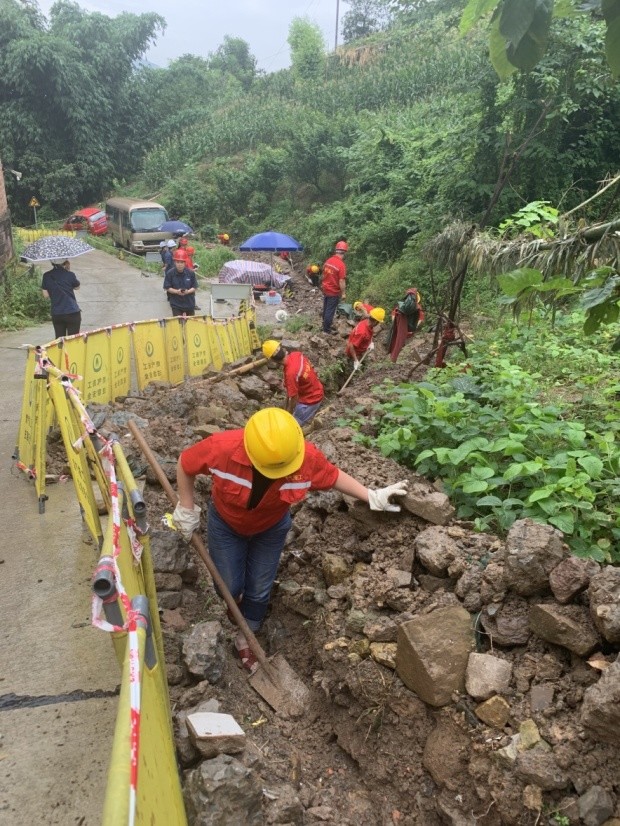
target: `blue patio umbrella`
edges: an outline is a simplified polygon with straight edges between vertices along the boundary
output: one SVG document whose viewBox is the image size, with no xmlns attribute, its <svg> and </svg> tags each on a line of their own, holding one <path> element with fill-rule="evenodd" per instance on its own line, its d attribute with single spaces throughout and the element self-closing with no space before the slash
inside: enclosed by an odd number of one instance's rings
<svg viewBox="0 0 620 826">
<path fill-rule="evenodd" d="M 302 251 L 304 247 L 291 236 L 273 231 L 266 231 L 252 236 L 240 245 L 239 251 L 268 251 L 276 253 Z"/>
<path fill-rule="evenodd" d="M 170 220 L 161 224 L 158 228 L 159 231 L 168 232 L 177 235 L 185 235 L 193 233 L 193 229 L 184 222 L 176 220 Z"/>
<path fill-rule="evenodd" d="M 270 230 L 253 235 L 239 246 L 239 251 L 268 251 L 271 253 L 290 252 L 303 251 L 303 245 L 288 235 Z"/>
</svg>

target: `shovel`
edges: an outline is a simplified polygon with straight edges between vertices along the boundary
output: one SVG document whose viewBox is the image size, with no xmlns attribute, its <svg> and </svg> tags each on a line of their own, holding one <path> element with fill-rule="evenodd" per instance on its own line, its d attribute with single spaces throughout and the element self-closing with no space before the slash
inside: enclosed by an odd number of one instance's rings
<svg viewBox="0 0 620 826">
<path fill-rule="evenodd" d="M 249 682 L 252 687 L 275 711 L 291 717 L 301 716 L 309 704 L 310 691 L 280 653 L 268 658 L 247 623 L 209 554 L 199 534 L 195 531 L 191 540 L 191 544 L 206 566 L 219 592 L 222 596 L 237 626 L 247 639 L 249 647 L 259 662 L 259 666 L 255 672 L 249 676 Z M 142 434 L 133 421 L 129 421 L 128 427 L 161 485 L 171 504 L 176 507 L 178 498 Z"/>
<path fill-rule="evenodd" d="M 359 366 L 353 369 L 351 373 L 343 385 L 337 393 L 340 394 L 344 391 L 355 374 L 360 367 L 365 358 L 369 351 L 368 348 L 362 355 L 361 359 L 359 361 Z"/>
<path fill-rule="evenodd" d="M 240 375 L 251 371 L 256 367 L 260 366 L 267 363 L 269 359 L 261 358 L 252 362 L 226 372 L 219 372 L 217 375 L 207 379 L 207 383 L 216 383 L 224 380 L 231 376 Z"/>
</svg>

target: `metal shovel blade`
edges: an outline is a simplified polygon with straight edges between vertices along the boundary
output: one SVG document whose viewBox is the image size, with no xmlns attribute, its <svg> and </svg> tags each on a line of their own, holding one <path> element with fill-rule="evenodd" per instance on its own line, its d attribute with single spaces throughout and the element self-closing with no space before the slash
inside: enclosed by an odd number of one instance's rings
<svg viewBox="0 0 620 826">
<path fill-rule="evenodd" d="M 300 717 L 308 707 L 310 699 L 310 691 L 298 676 L 281 654 L 276 654 L 268 660 L 269 670 L 261 666 L 249 677 L 249 682 L 253 689 L 276 711 L 291 717 Z"/>
</svg>

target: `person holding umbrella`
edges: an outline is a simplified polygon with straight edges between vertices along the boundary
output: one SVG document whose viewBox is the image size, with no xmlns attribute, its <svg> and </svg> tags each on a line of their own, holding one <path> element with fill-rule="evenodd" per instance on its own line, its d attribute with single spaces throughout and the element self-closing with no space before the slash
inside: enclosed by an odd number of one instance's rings
<svg viewBox="0 0 620 826">
<path fill-rule="evenodd" d="M 44 273 L 41 286 L 43 296 L 51 301 L 51 316 L 56 338 L 74 335 L 80 333 L 81 319 L 81 311 L 75 296 L 75 290 L 79 289 L 80 283 L 75 274 L 69 268 L 71 263 L 66 259 L 51 259 L 52 269 Z"/>
<path fill-rule="evenodd" d="M 333 255 L 324 262 L 322 269 L 323 276 L 322 291 L 324 296 L 322 318 L 322 328 L 324 333 L 335 333 L 331 326 L 339 303 L 346 298 L 346 278 L 347 272 L 344 257 L 348 250 L 347 241 L 341 240 L 336 243 Z"/>
</svg>

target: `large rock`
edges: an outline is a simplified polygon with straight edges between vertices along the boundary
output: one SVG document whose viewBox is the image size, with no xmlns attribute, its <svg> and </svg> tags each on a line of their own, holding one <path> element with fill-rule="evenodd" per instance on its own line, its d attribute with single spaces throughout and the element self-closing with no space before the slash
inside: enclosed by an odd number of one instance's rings
<svg viewBox="0 0 620 826">
<path fill-rule="evenodd" d="M 561 769 L 552 753 L 538 748 L 534 748 L 518 754 L 515 767 L 515 772 L 518 777 L 527 783 L 534 784 L 544 791 L 558 790 L 563 789 L 570 785 L 570 780 L 567 774 Z"/>
<path fill-rule="evenodd" d="M 539 604 L 531 607 L 530 614 L 530 627 L 535 634 L 548 642 L 564 647 L 582 657 L 586 656 L 596 648 L 600 641 L 590 622 L 587 610 L 580 606 L 562 606 L 554 604 Z"/>
<path fill-rule="evenodd" d="M 240 390 L 246 397 L 257 401 L 262 402 L 271 397 L 271 390 L 266 383 L 256 375 L 245 375 L 238 379 L 238 386 Z"/>
<path fill-rule="evenodd" d="M 183 658 L 190 673 L 202 680 L 207 680 L 213 685 L 221 678 L 224 667 L 224 636 L 221 624 L 215 621 L 197 623 L 186 636 L 183 642 Z"/>
<path fill-rule="evenodd" d="M 156 572 L 181 574 L 187 566 L 189 559 L 189 547 L 176 531 L 167 531 L 155 530 L 150 533 L 150 545 L 153 567 Z"/>
<path fill-rule="evenodd" d="M 471 617 L 467 611 L 460 606 L 449 606 L 416 618 L 399 626 L 397 640 L 396 668 L 399 676 L 408 688 L 413 691 L 424 701 L 431 705 L 439 707 L 449 703 L 454 691 L 463 692 L 465 687 L 465 673 L 469 655 L 474 645 L 474 640 Z"/>
<path fill-rule="evenodd" d="M 429 522 L 439 525 L 445 525 L 454 518 L 455 511 L 447 496 L 422 482 L 414 482 L 410 487 L 407 495 L 399 499 L 404 509 Z"/>
<path fill-rule="evenodd" d="M 567 556 L 568 552 L 564 545 L 561 532 L 551 526 L 539 524 L 531 519 L 527 518 L 514 522 L 507 536 L 504 570 L 504 581 L 508 590 L 523 596 L 528 596 L 546 591 L 549 587 L 549 576 L 552 570 Z"/>
<path fill-rule="evenodd" d="M 422 763 L 439 787 L 445 787 L 453 791 L 457 791 L 462 781 L 462 775 L 466 772 L 471 754 L 472 744 L 469 737 L 450 720 L 440 721 L 429 735 L 426 741 L 422 758 Z"/>
<path fill-rule="evenodd" d="M 448 534 L 444 527 L 429 527 L 419 533 L 415 540 L 414 545 L 417 559 L 432 576 L 439 577 L 448 576 L 450 567 L 461 554 L 456 543 Z"/>
<path fill-rule="evenodd" d="M 570 602 L 573 598 L 587 588 L 592 577 L 601 569 L 596 561 L 570 556 L 557 565 L 549 575 L 549 581 L 552 592 L 557 601 L 563 604 Z"/>
<path fill-rule="evenodd" d="M 206 711 L 193 711 L 187 715 L 186 720 L 187 729 L 193 744 L 203 757 L 212 758 L 219 754 L 235 754 L 244 750 L 246 743 L 246 735 L 232 715 L 223 713 Z"/>
<path fill-rule="evenodd" d="M 478 706 L 474 710 L 477 717 L 482 721 L 488 725 L 500 729 L 504 728 L 510 716 L 510 707 L 507 701 L 502 697 L 495 695 Z"/>
<path fill-rule="evenodd" d="M 469 656 L 466 673 L 466 690 L 469 695 L 479 700 L 488 699 L 491 695 L 504 693 L 509 688 L 512 672 L 512 666 L 510 662 L 491 655 L 472 652 Z"/>
<path fill-rule="evenodd" d="M 501 605 L 493 604 L 484 609 L 480 615 L 480 621 L 492 644 L 507 647 L 526 644 L 530 636 L 529 619 L 529 604 L 520 597 L 510 596 Z"/>
<path fill-rule="evenodd" d="M 589 687 L 585 692 L 581 712 L 581 723 L 593 739 L 620 746 L 620 657 L 611 666 L 604 671 L 598 683 Z"/>
<path fill-rule="evenodd" d="M 588 593 L 590 604 L 590 609 L 594 623 L 603 637 L 611 643 L 620 643 L 620 569 L 607 566 L 591 578 Z"/>
<path fill-rule="evenodd" d="M 592 786 L 589 790 L 579 797 L 579 814 L 585 826 L 602 826 L 614 813 L 614 808 L 613 801 L 609 793 L 605 789 L 600 786 Z"/>
<path fill-rule="evenodd" d="M 188 821 L 194 826 L 231 826 L 231 824 L 244 824 L 244 826 L 261 826 L 264 822 L 262 810 L 262 782 L 258 774 L 245 766 L 233 756 L 221 754 L 210 760 L 203 760 L 199 766 L 187 773 L 184 792 Z"/>
<path fill-rule="evenodd" d="M 325 553 L 322 559 L 322 573 L 327 587 L 340 584 L 350 576 L 351 572 L 351 567 L 342 557 L 337 554 Z"/>
</svg>

